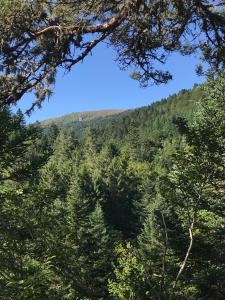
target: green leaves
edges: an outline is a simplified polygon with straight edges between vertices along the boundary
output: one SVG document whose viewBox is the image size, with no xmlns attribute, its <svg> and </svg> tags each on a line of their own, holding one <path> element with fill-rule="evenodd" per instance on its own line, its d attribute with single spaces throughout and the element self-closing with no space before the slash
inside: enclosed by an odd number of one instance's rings
<svg viewBox="0 0 225 300">
<path fill-rule="evenodd" d="M 109 299 L 114 298 L 123 300 L 172 299 L 223 299 L 224 290 L 225 204 L 225 121 L 225 85 L 224 74 L 210 78 L 205 88 L 206 94 L 198 105 L 198 110 L 191 122 L 179 119 L 177 123 L 183 136 L 174 138 L 169 136 L 172 125 L 159 143 L 159 132 L 151 135 L 151 140 L 137 121 L 128 126 L 128 120 L 124 122 L 128 129 L 128 136 L 120 143 L 103 143 L 97 130 L 87 132 L 86 138 L 79 143 L 72 132 L 65 132 L 53 127 L 44 132 L 34 126 L 26 127 L 20 112 L 14 115 L 6 108 L 0 110 L 0 164 L 1 168 L 0 183 L 0 298 L 21 300 L 80 299 Z M 151 115 L 157 112 L 157 116 L 167 115 L 170 110 L 179 111 L 178 101 L 171 97 L 169 106 L 164 100 L 163 104 L 153 106 Z M 149 110 L 145 109 L 143 115 L 137 111 L 132 116 L 147 119 Z M 187 97 L 188 101 L 192 98 L 191 93 L 184 91 L 177 96 Z M 144 153 L 139 151 L 147 139 L 150 143 L 144 145 Z M 202 88 L 196 87 L 195 93 L 202 93 Z M 163 117 L 154 126 L 163 122 Z"/>
<path fill-rule="evenodd" d="M 137 0 L 129 1 L 60 1 L 28 1 L 1 0 L 0 4 L 2 8 L 0 15 L 0 62 L 1 70 L 0 83 L 1 87 L 0 98 L 0 104 L 15 104 L 27 93 L 32 91 L 35 96 L 33 103 L 27 112 L 31 113 L 35 106 L 41 107 L 42 101 L 51 96 L 58 69 L 62 67 L 67 73 L 73 66 L 86 58 L 97 45 L 107 39 L 118 55 L 117 59 L 122 69 L 131 69 L 132 77 L 140 82 L 143 87 L 151 83 L 159 84 L 165 83 L 172 79 L 172 75 L 162 67 L 165 63 L 170 53 L 178 51 L 186 55 L 202 52 L 202 61 L 209 62 L 211 69 L 224 70 L 224 21 L 223 2 L 215 5 L 208 1 L 202 1 L 187 0 L 179 2 L 173 0 L 167 1 L 155 0 L 150 2 Z"/>
<path fill-rule="evenodd" d="M 114 270 L 114 278 L 109 280 L 109 284 L 108 285 L 110 294 L 120 300 L 127 300 L 144 299 L 148 298 L 143 298 L 145 281 L 144 267 L 141 263 L 137 257 L 133 248 L 130 243 L 128 243 L 124 248 L 121 244 L 116 247 L 115 253 L 118 258 L 117 263 Z"/>
</svg>

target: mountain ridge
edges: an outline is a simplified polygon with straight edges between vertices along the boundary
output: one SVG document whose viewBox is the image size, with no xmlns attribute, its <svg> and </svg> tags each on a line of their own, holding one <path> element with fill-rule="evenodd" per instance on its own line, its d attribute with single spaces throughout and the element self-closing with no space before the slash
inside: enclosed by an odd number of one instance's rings
<svg viewBox="0 0 225 300">
<path fill-rule="evenodd" d="M 84 121 L 88 121 L 100 118 L 104 118 L 106 117 L 115 115 L 128 111 L 128 109 L 104 109 L 102 110 L 87 111 L 79 112 L 72 112 L 68 114 L 54 118 L 47 119 L 40 122 L 41 126 L 46 126 L 54 124 L 59 125 L 63 124 L 64 125 L 75 122 L 79 121 L 80 122 Z"/>
<path fill-rule="evenodd" d="M 47 130 L 49 126 L 47 125 L 55 124 L 61 128 L 74 130 L 75 134 L 78 139 L 82 138 L 83 134 L 88 127 L 98 132 L 98 139 L 104 140 L 105 144 L 109 140 L 114 140 L 114 142 L 121 143 L 127 138 L 131 131 L 153 140 L 161 141 L 169 137 L 176 135 L 176 126 L 174 122 L 179 116 L 191 121 L 196 105 L 203 95 L 203 85 L 199 85 L 195 84 L 190 90 L 183 89 L 179 92 L 145 106 L 133 109 L 121 110 L 101 110 L 92 112 L 72 113 L 68 115 L 54 119 L 46 120 L 40 124 Z"/>
</svg>

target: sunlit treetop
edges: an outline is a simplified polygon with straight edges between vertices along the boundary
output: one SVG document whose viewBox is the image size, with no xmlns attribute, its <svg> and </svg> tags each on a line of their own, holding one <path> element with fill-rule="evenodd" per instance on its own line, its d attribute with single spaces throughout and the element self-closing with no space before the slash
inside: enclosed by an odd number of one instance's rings
<svg viewBox="0 0 225 300">
<path fill-rule="evenodd" d="M 33 92 L 36 98 L 29 112 L 36 106 L 40 106 L 46 97 L 51 96 L 51 89 L 56 77 L 57 70 L 62 67 L 66 72 L 79 62 L 84 60 L 87 55 L 91 53 L 98 44 L 105 41 L 117 51 L 117 59 L 122 69 L 131 69 L 133 78 L 139 80 L 141 85 L 165 83 L 173 77 L 169 72 L 160 70 L 160 65 L 165 63 L 168 56 L 172 52 L 177 51 L 185 55 L 189 55 L 196 52 L 202 60 L 207 62 L 210 69 L 224 70 L 225 61 L 225 1 L 187 0 L 103 0 L 0 0 L 0 100 L 0 104 L 15 104 L 26 92 Z"/>
</svg>

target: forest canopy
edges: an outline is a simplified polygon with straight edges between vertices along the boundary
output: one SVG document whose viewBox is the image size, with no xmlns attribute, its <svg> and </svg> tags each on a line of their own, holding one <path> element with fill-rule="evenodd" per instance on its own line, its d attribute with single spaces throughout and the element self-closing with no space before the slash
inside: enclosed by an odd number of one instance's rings
<svg viewBox="0 0 225 300">
<path fill-rule="evenodd" d="M 116 0 L 110 1 L 94 0 L 78 1 L 72 0 L 0 0 L 0 300 L 156 300 L 225 299 L 225 73 L 225 24 L 224 1 L 190 0 Z M 86 126 L 58 126 L 54 124 L 47 127 L 36 124 L 26 125 L 22 111 L 14 112 L 11 108 L 27 93 L 31 93 L 36 97 L 28 113 L 50 96 L 59 69 L 69 72 L 73 66 L 82 61 L 104 40 L 119 54 L 117 60 L 121 69 L 131 69 L 133 78 L 139 80 L 141 85 L 167 83 L 173 75 L 159 66 L 165 64 L 169 53 L 178 52 L 183 55 L 197 54 L 207 70 L 198 65 L 198 73 L 207 72 L 207 82 L 202 85 L 196 85 L 192 91 L 183 90 L 158 103 L 113 117 L 101 119 Z"/>
<path fill-rule="evenodd" d="M 47 130 L 35 125 L 26 126 L 21 112 L 13 114 L 8 107 L 0 108 L 0 168 L 0 298 L 6 300 L 14 299 L 19 300 L 99 300 L 200 299 L 214 299 L 223 300 L 225 295 L 225 262 L 224 258 L 225 240 L 225 122 L 225 77 L 221 74 L 216 79 L 210 78 L 205 86 L 196 86 L 194 92 L 184 91 L 156 105 L 134 112 L 127 131 L 119 131 L 129 120 L 128 114 L 124 114 L 124 122 L 111 124 L 104 132 L 89 127 L 78 140 L 73 130 L 52 125 Z M 181 116 L 188 116 L 193 107 L 190 99 L 197 103 L 189 121 Z M 149 117 L 153 124 L 148 132 L 148 127 Z M 170 125 L 173 118 L 178 130 Z M 180 104 L 189 102 L 189 107 L 185 107 Z M 163 131 L 160 135 L 160 127 Z"/>
</svg>

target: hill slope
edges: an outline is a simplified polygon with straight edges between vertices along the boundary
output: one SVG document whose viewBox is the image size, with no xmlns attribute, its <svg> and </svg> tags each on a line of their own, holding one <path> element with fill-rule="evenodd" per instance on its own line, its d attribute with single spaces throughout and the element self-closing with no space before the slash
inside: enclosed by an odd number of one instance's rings
<svg viewBox="0 0 225 300">
<path fill-rule="evenodd" d="M 66 125 L 75 122 L 80 121 L 78 122 L 88 121 L 99 118 L 106 118 L 104 117 L 115 115 L 123 112 L 126 110 L 115 109 L 111 109 L 113 110 L 101 110 L 95 111 L 77 112 L 71 113 L 60 117 L 49 119 L 46 120 L 41 122 L 41 125 L 46 126 L 53 124 L 60 125 Z"/>
<path fill-rule="evenodd" d="M 121 144 L 129 132 L 133 128 L 143 136 L 147 137 L 154 140 L 161 140 L 169 136 L 174 135 L 175 131 L 175 126 L 173 123 L 173 119 L 181 116 L 190 120 L 191 119 L 197 103 L 202 96 L 203 93 L 202 86 L 196 84 L 193 89 L 187 90 L 181 90 L 180 92 L 158 102 L 156 102 L 148 106 L 139 108 L 132 110 L 107 110 L 90 112 L 76 113 L 72 113 L 68 115 L 53 119 L 49 119 L 40 123 L 44 126 L 49 126 L 47 125 L 55 124 L 61 127 L 68 127 L 74 129 L 78 138 L 80 138 L 87 127 L 91 127 L 99 132 L 98 136 L 101 140 L 106 142 L 112 139 Z"/>
<path fill-rule="evenodd" d="M 203 95 L 203 88 L 199 85 L 195 85 L 193 89 L 181 91 L 177 94 L 172 95 L 167 98 L 148 106 L 129 111 L 126 113 L 115 116 L 112 118 L 102 126 L 97 122 L 92 124 L 98 129 L 102 131 L 102 136 L 105 136 L 105 141 L 110 137 L 118 141 L 122 141 L 132 128 L 134 129 L 143 135 L 147 136 L 152 139 L 160 139 L 174 134 L 175 126 L 173 120 L 179 117 L 184 117 L 190 121 L 196 108 L 197 103 Z"/>
</svg>

